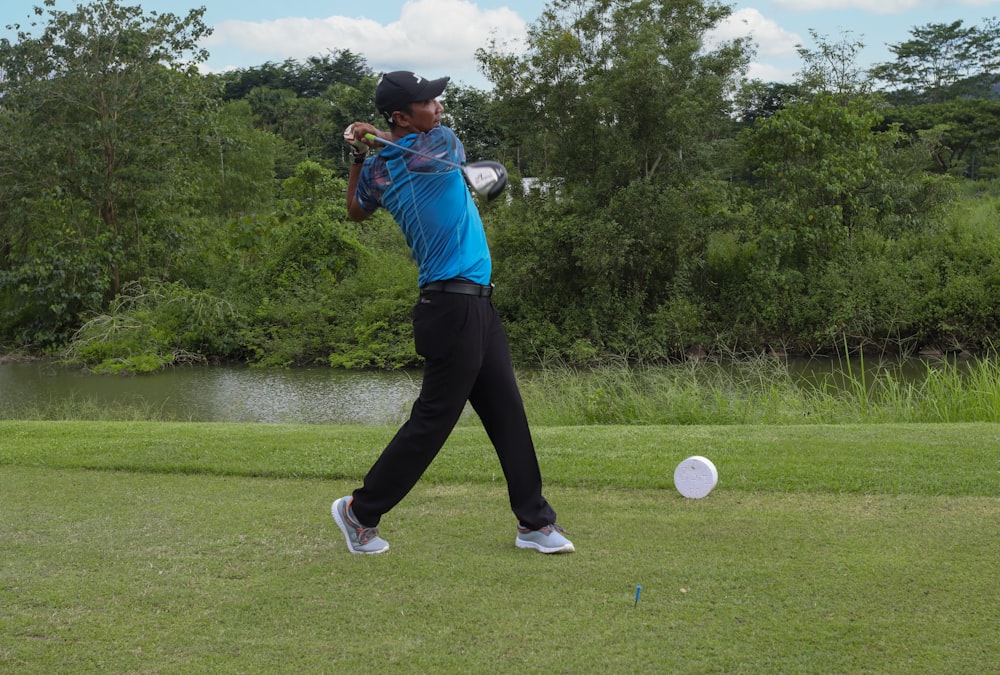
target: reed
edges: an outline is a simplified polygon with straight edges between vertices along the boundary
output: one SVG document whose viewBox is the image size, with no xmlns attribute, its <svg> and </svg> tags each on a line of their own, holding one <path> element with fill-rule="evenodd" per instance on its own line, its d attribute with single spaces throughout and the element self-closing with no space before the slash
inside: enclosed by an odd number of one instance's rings
<svg viewBox="0 0 1000 675">
<path fill-rule="evenodd" d="M 78 421 L 94 421 L 117 422 L 142 421 L 159 422 L 184 420 L 171 420 L 169 415 L 165 414 L 162 406 L 140 398 L 128 401 L 103 402 L 91 397 L 86 397 L 72 394 L 65 398 L 0 405 L 0 420 Z"/>
<path fill-rule="evenodd" d="M 1000 422 L 1000 365 L 994 357 L 962 362 L 944 359 L 924 361 L 924 376 L 905 380 L 894 364 L 853 364 L 850 360 L 822 377 L 798 378 L 786 361 L 768 356 L 720 363 L 687 363 L 670 366 L 643 367 L 619 364 L 583 370 L 564 366 L 551 367 L 522 374 L 521 387 L 534 425 L 563 426 L 598 424 L 805 424 L 951 422 Z"/>
</svg>

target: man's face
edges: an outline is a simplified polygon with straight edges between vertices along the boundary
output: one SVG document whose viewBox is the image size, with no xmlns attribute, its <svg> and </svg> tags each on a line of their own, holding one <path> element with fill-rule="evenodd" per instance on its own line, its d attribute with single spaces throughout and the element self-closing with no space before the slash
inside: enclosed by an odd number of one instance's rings
<svg viewBox="0 0 1000 675">
<path fill-rule="evenodd" d="M 436 98 L 410 104 L 411 112 L 408 114 L 404 112 L 400 113 L 399 121 L 406 129 L 408 133 L 419 133 L 426 132 L 440 125 L 443 108 Z"/>
</svg>

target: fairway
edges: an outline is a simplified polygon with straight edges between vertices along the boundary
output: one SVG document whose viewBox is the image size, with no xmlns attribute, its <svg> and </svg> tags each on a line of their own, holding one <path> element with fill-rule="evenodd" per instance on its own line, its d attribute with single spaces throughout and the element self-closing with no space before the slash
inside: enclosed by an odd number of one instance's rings
<svg viewBox="0 0 1000 675">
<path fill-rule="evenodd" d="M 502 482 L 489 474 L 479 435 L 469 430 L 444 449 L 442 466 L 382 522 L 392 549 L 382 556 L 352 556 L 328 513 L 331 500 L 352 490 L 360 476 L 334 478 L 237 475 L 231 472 L 150 469 L 150 451 L 184 429 L 197 433 L 224 458 L 242 446 L 252 472 L 262 450 L 240 444 L 249 437 L 295 439 L 306 446 L 327 444 L 327 452 L 380 438 L 386 430 L 208 425 L 103 425 L 3 423 L 0 456 L 3 562 L 0 572 L 0 670 L 7 672 L 363 672 L 994 673 L 1000 660 L 997 576 L 1000 553 L 1000 503 L 995 493 L 962 495 L 907 492 L 907 477 L 883 478 L 886 490 L 754 489 L 746 473 L 809 473 L 789 449 L 834 448 L 817 466 L 821 478 L 828 463 L 882 474 L 868 446 L 847 457 L 832 440 L 844 431 L 818 427 L 804 446 L 793 429 L 540 429 L 540 458 L 555 484 L 547 490 L 579 552 L 547 557 L 513 547 L 514 527 Z M 687 450 L 680 438 L 719 436 L 745 439 L 747 463 L 735 449 L 719 462 L 720 484 L 707 499 L 686 500 L 670 487 L 630 487 L 631 469 L 594 439 L 629 438 L 629 445 Z M 910 430 L 929 439 L 918 470 L 946 471 L 947 448 L 985 430 L 954 425 Z M 988 433 L 976 472 L 957 466 L 958 482 L 986 474 L 985 489 L 995 489 L 999 464 Z M 580 463 L 587 457 L 602 479 L 589 486 L 560 480 L 554 467 Z M 889 445 L 908 428 L 862 427 Z M 456 480 L 451 472 L 464 464 L 474 480 Z M 558 441 L 575 435 L 576 457 Z M 71 449 L 74 429 L 89 454 Z M 288 473 L 298 470 L 291 454 Z"/>
</svg>

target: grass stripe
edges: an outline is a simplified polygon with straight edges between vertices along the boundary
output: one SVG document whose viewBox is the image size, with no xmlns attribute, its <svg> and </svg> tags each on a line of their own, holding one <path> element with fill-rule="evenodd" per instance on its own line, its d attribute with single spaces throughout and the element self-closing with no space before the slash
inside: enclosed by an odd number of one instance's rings
<svg viewBox="0 0 1000 675">
<path fill-rule="evenodd" d="M 671 488 L 675 465 L 690 455 L 708 456 L 720 470 L 720 484 L 729 489 L 753 491 L 997 496 L 1000 492 L 1000 424 L 974 423 L 966 424 L 756 426 L 600 426 L 535 428 L 534 436 L 548 484 L 581 487 Z M 171 473 L 203 473 L 220 475 L 360 480 L 395 431 L 387 428 L 193 423 L 0 421 L 0 464 Z M 457 428 L 425 477 L 432 482 L 491 483 L 503 480 L 491 445 L 480 427 Z"/>
</svg>

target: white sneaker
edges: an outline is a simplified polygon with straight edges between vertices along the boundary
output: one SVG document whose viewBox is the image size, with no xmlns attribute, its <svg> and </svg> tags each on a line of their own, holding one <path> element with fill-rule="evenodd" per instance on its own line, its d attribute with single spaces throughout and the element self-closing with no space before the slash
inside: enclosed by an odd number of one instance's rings
<svg viewBox="0 0 1000 675">
<path fill-rule="evenodd" d="M 547 554 L 575 552 L 575 548 L 571 541 L 565 537 L 566 531 L 561 527 L 553 523 L 537 530 L 530 530 L 518 525 L 518 532 L 515 543 L 518 548 L 527 549 L 534 549 Z"/>
<path fill-rule="evenodd" d="M 343 533 L 349 549 L 351 553 L 360 554 L 377 554 L 389 550 L 389 544 L 378 536 L 378 527 L 365 527 L 356 520 L 351 509 L 352 497 L 346 496 L 334 501 L 331 508 L 332 515 L 336 523 Z"/>
</svg>

